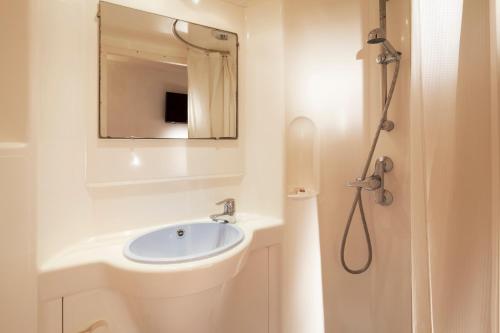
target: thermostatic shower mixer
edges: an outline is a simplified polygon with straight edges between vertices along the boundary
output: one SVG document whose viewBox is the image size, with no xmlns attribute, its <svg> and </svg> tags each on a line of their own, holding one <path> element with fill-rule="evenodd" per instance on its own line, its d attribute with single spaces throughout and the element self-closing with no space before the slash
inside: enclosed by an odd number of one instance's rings
<svg viewBox="0 0 500 333">
<path fill-rule="evenodd" d="M 378 158 L 375 164 L 375 168 L 374 173 L 370 176 L 364 179 L 358 178 L 354 181 L 348 184 L 349 187 L 354 187 L 359 188 L 370 191 L 376 191 L 376 202 L 381 205 L 386 206 L 390 205 L 393 201 L 393 197 L 392 193 L 385 189 L 384 183 L 385 173 L 390 172 L 393 168 L 393 161 L 389 157 L 383 156 Z"/>
</svg>

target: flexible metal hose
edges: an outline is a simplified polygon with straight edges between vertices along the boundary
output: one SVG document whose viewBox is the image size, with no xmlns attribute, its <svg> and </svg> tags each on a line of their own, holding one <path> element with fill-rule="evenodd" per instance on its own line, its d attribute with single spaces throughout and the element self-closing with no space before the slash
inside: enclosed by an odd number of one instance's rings
<svg viewBox="0 0 500 333">
<path fill-rule="evenodd" d="M 372 245 L 364 210 L 362 199 L 362 189 L 358 186 L 356 193 L 349 215 L 344 232 L 341 245 L 341 262 L 344 269 L 351 274 L 361 274 L 368 270 L 371 264 L 373 255 Z M 360 213 L 363 228 L 368 249 L 368 257 L 364 266 L 358 269 L 353 269 L 348 266 L 345 259 L 345 251 L 348 237 L 354 214 L 358 205 Z M 382 115 L 375 135 L 362 173 L 361 180 L 365 180 L 370 165 L 385 121 L 386 121 L 389 107 L 392 99 L 399 73 L 400 62 L 398 59 L 395 63 L 394 73 L 390 89 L 384 105 Z"/>
</svg>

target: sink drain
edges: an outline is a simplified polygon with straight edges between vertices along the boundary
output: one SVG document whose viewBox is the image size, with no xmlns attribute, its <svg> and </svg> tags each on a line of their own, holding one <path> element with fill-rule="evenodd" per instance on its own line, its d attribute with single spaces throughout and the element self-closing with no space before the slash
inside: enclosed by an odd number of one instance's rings
<svg viewBox="0 0 500 333">
<path fill-rule="evenodd" d="M 183 238 L 185 234 L 185 230 L 183 229 L 177 229 L 177 232 L 176 230 L 178 238 Z"/>
</svg>

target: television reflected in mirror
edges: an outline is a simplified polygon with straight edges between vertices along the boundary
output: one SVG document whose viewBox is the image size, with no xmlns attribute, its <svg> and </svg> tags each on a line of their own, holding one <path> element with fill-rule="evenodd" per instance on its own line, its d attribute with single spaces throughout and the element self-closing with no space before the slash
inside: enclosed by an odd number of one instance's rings
<svg viewBox="0 0 500 333">
<path fill-rule="evenodd" d="M 237 97 L 238 35 L 233 33 L 105 2 L 100 2 L 99 16 L 100 28 L 100 45 L 99 134 L 100 138 L 118 139 L 123 138 L 174 139 L 236 139 L 238 134 L 238 101 Z"/>
<path fill-rule="evenodd" d="M 167 92 L 166 95 L 165 121 L 168 123 L 182 123 L 187 124 L 188 120 L 188 97 L 187 93 L 183 93 Z"/>
</svg>

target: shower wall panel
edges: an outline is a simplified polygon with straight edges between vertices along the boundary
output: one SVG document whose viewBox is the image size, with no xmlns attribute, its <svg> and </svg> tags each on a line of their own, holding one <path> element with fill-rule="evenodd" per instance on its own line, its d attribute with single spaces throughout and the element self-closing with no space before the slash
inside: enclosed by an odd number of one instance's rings
<svg viewBox="0 0 500 333">
<path fill-rule="evenodd" d="M 374 158 L 385 155 L 394 159 L 395 169 L 386 177 L 386 186 L 395 195 L 394 203 L 388 207 L 376 206 L 372 192 L 363 194 L 374 250 L 373 264 L 366 274 L 352 275 L 343 270 L 339 256 L 342 235 L 355 190 L 344 187 L 347 182 L 359 176 L 381 113 L 380 68 L 374 61 L 381 47 L 365 44 L 368 31 L 379 26 L 378 0 L 312 0 L 308 1 L 286 0 L 284 11 L 285 43 L 285 94 L 288 123 L 299 114 L 309 117 L 320 127 L 320 193 L 318 203 L 323 276 L 325 327 L 326 333 L 402 333 L 411 331 L 411 267 L 409 201 L 409 129 L 408 96 L 410 41 L 410 0 L 395 0 L 388 2 L 388 37 L 397 49 L 403 52 L 402 68 L 394 99 L 388 116 L 397 126 L 391 133 L 383 132 Z M 366 260 L 367 250 L 359 216 L 356 215 L 348 242 L 347 260 L 354 267 L 361 267 Z M 389 66 L 389 80 L 392 74 L 392 66 Z"/>
</svg>

